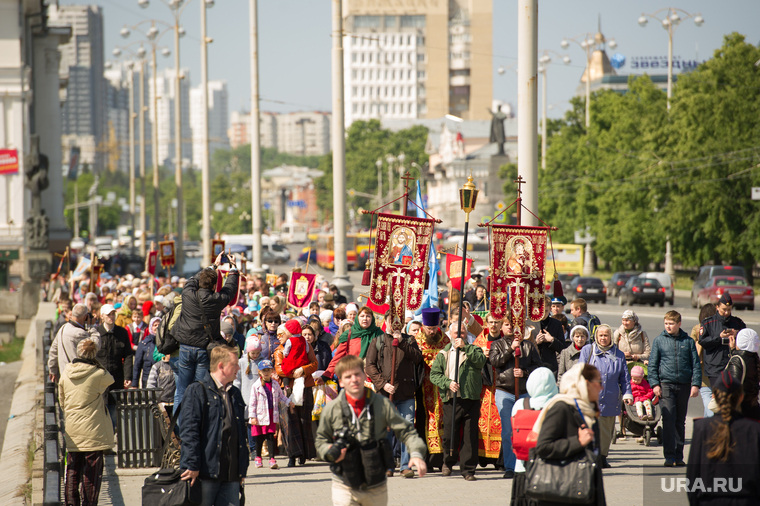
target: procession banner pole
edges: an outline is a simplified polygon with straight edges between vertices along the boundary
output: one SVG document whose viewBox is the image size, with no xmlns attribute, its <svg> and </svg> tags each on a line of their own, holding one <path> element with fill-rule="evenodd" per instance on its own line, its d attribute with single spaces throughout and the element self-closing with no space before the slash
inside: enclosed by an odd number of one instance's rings
<svg viewBox="0 0 760 506">
<path fill-rule="evenodd" d="M 521 227 L 521 208 L 522 210 L 521 185 L 525 182 L 521 176 L 518 176 L 517 180 L 513 181 L 518 185 L 517 193 L 518 193 L 516 201 L 516 225 Z M 524 336 L 525 326 L 524 320 L 520 322 L 513 322 L 513 334 L 515 326 L 519 326 L 520 331 L 519 336 L 520 342 Z M 515 359 L 515 365 L 514 367 L 515 371 L 519 368 L 521 349 L 519 346 L 515 351 L 514 355 Z M 515 399 L 519 399 L 519 388 L 520 378 L 514 375 Z M 512 315 L 511 309 L 508 316 L 511 321 Z"/>
</svg>

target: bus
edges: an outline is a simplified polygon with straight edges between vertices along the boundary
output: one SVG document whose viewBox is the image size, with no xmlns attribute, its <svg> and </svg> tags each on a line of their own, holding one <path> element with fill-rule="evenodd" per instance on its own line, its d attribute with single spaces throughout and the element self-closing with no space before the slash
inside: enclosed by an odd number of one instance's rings
<svg viewBox="0 0 760 506">
<path fill-rule="evenodd" d="M 547 272 L 555 266 L 558 273 L 563 274 L 579 274 L 583 271 L 584 253 L 584 246 L 576 244 L 553 244 L 553 249 L 549 249 L 545 263 Z M 546 278 L 549 279 L 548 273 Z"/>
<path fill-rule="evenodd" d="M 346 249 L 347 267 L 349 270 L 354 269 L 358 270 L 366 268 L 370 256 L 367 252 L 371 251 L 369 232 L 362 232 L 358 233 L 346 233 Z M 335 261 L 334 254 L 334 234 L 330 233 L 326 233 L 317 235 L 316 244 L 316 261 L 319 266 L 326 269 L 333 270 Z"/>
</svg>

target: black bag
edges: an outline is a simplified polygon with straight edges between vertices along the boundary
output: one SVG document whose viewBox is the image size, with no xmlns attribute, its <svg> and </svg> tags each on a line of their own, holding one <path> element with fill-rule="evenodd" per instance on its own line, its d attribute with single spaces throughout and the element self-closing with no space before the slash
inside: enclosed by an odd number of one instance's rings
<svg viewBox="0 0 760 506">
<path fill-rule="evenodd" d="M 180 301 L 172 304 L 161 318 L 156 334 L 156 347 L 161 354 L 170 355 L 179 349 L 180 344 L 175 338 L 172 332 L 181 313 L 182 307 L 182 302 Z"/>
<path fill-rule="evenodd" d="M 386 481 L 386 470 L 395 466 L 391 448 L 386 439 L 378 441 L 373 440 L 361 446 L 359 450 L 361 457 L 361 463 L 364 474 L 364 483 L 368 488 Z"/>
<path fill-rule="evenodd" d="M 337 474 L 341 475 L 345 481 L 351 488 L 360 489 L 380 484 L 386 480 L 386 471 L 395 465 L 390 446 L 385 438 L 378 441 L 373 438 L 360 444 L 353 444 L 346 453 L 346 457 L 332 469 Z M 340 401 L 344 427 L 348 427 L 352 418 L 348 402 L 344 399 Z M 370 434 L 374 436 L 375 420 L 373 404 L 369 404 L 368 408 L 369 412 Z"/>
<path fill-rule="evenodd" d="M 590 504 L 595 498 L 595 482 L 594 478 L 596 465 L 593 454 L 587 449 L 580 453 L 578 458 L 569 460 L 559 460 L 543 459 L 535 455 L 535 449 L 531 449 L 530 453 L 531 457 L 526 472 L 526 494 L 529 498 L 539 501 L 546 501 L 570 504 Z"/>
<path fill-rule="evenodd" d="M 152 474 L 145 479 L 142 489 L 142 505 L 177 506 L 193 506 L 201 504 L 202 500 L 200 479 L 196 479 L 195 485 L 190 486 L 190 481 L 181 481 L 181 471 L 173 468 L 163 468 Z"/>
</svg>

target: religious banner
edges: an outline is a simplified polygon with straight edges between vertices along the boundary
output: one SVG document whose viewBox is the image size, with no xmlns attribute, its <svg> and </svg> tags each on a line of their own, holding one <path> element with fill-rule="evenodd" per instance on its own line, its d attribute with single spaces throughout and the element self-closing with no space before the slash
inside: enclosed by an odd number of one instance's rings
<svg viewBox="0 0 760 506">
<path fill-rule="evenodd" d="M 218 256 L 225 248 L 225 241 L 220 239 L 213 239 L 211 242 L 211 252 L 212 250 L 211 256 L 210 263 L 213 264 Z"/>
<path fill-rule="evenodd" d="M 372 267 L 372 275 L 369 300 L 378 305 L 382 305 L 389 301 L 391 309 L 392 329 L 400 331 L 403 327 L 406 309 L 413 311 L 421 307 L 424 294 L 429 253 L 435 220 L 431 218 L 406 217 L 392 214 L 380 213 L 378 216 L 375 249 L 376 254 Z"/>
<path fill-rule="evenodd" d="M 149 251 L 147 259 L 147 270 L 149 274 L 155 276 L 156 272 L 157 265 L 158 259 L 158 251 Z"/>
<path fill-rule="evenodd" d="M 270 287 L 274 287 L 277 283 L 278 276 L 275 274 L 269 274 L 269 272 L 266 276 L 265 280 L 266 284 L 270 286 Z"/>
<path fill-rule="evenodd" d="M 72 279 L 77 279 L 81 277 L 90 268 L 91 262 L 90 258 L 82 256 L 79 261 L 75 269 L 71 274 Z"/>
<path fill-rule="evenodd" d="M 541 321 L 545 316 L 545 264 L 548 228 L 506 225 L 491 225 L 490 260 L 491 258 L 489 287 L 491 298 L 491 314 L 498 319 L 509 317 L 517 334 L 522 334 L 522 323 L 527 316 L 533 321 Z M 521 340 L 523 335 L 515 336 Z M 508 307 L 512 311 L 508 315 Z"/>
<path fill-rule="evenodd" d="M 446 254 L 446 272 L 451 282 L 452 286 L 455 290 L 460 290 L 462 271 L 462 256 L 459 256 L 451 254 Z M 472 259 L 466 258 L 465 280 L 469 279 L 471 274 Z"/>
<path fill-rule="evenodd" d="M 309 305 L 312 299 L 314 291 L 316 287 L 316 274 L 310 274 L 292 271 L 288 295 L 288 303 L 293 306 L 300 309 Z"/>
<path fill-rule="evenodd" d="M 160 259 L 162 267 L 171 267 L 175 265 L 175 241 L 160 241 L 159 244 Z"/>
</svg>

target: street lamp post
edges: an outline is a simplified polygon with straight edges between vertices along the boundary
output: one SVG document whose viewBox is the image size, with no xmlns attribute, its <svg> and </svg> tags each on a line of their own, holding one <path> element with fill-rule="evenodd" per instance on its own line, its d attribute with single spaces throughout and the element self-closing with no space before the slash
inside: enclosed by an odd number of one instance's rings
<svg viewBox="0 0 760 506">
<path fill-rule="evenodd" d="M 561 42 L 561 47 L 566 50 L 572 42 L 579 46 L 585 51 L 586 59 L 585 100 L 585 125 L 587 129 L 590 127 L 590 102 L 591 58 L 593 51 L 599 48 L 606 42 L 611 49 L 614 49 L 617 45 L 614 39 L 607 41 L 601 33 L 594 35 L 590 33 L 586 33 L 572 38 L 564 38 Z"/>
<path fill-rule="evenodd" d="M 673 54 L 673 33 L 682 20 L 693 18 L 695 25 L 699 28 L 704 22 L 704 18 L 699 14 L 692 14 L 678 8 L 670 7 L 660 9 L 651 14 L 642 13 L 637 22 L 643 27 L 647 25 L 649 17 L 661 23 L 662 27 L 668 32 L 668 61 L 667 84 L 667 109 L 670 110 L 670 101 L 672 94 Z M 658 17 L 664 13 L 664 16 Z"/>
<path fill-rule="evenodd" d="M 673 35 L 675 28 L 679 25 L 682 20 L 693 18 L 695 25 L 699 28 L 704 22 L 704 18 L 699 14 L 692 14 L 678 8 L 669 7 L 658 10 L 651 14 L 642 13 L 638 20 L 639 25 L 643 27 L 647 25 L 649 18 L 659 21 L 664 29 L 668 32 L 668 53 L 667 90 L 666 107 L 669 112 L 671 106 L 673 67 Z M 665 272 L 671 276 L 675 274 L 672 257 L 672 248 L 670 239 L 667 236 L 666 240 L 665 263 Z M 662 18 L 658 17 L 664 13 L 665 14 Z"/>
<path fill-rule="evenodd" d="M 251 86 L 250 90 L 251 108 L 250 118 L 251 134 L 251 167 L 252 225 L 253 246 L 252 251 L 252 272 L 257 273 L 262 272 L 262 210 L 261 179 L 260 126 L 258 56 L 258 21 L 257 0 L 250 0 L 250 43 L 251 61 L 250 72 Z"/>
<path fill-rule="evenodd" d="M 474 210 L 479 191 L 477 190 L 473 181 L 472 175 L 470 175 L 467 181 L 459 191 L 461 209 L 465 212 L 465 222 L 463 244 L 459 305 L 458 309 L 457 332 L 457 337 L 461 336 L 464 295 L 464 291 L 466 272 L 466 264 L 467 246 L 469 222 L 470 213 Z M 456 410 L 457 392 L 452 392 L 452 407 L 451 438 L 452 444 L 450 448 L 450 455 L 455 456 L 455 449 L 453 443 L 456 439 Z M 458 351 L 455 355 L 454 381 L 459 384 L 459 354 Z M 452 340 L 452 347 L 455 345 Z"/>
<path fill-rule="evenodd" d="M 541 168 L 546 170 L 546 149 L 547 127 L 547 74 L 548 66 L 551 62 L 551 57 L 550 53 L 554 54 L 560 57 L 565 65 L 569 64 L 571 60 L 569 56 L 560 54 L 550 50 L 544 50 L 542 55 L 538 60 L 540 65 L 537 71 L 542 74 L 542 101 L 541 144 Z"/>
<path fill-rule="evenodd" d="M 202 239 L 202 259 L 211 259 L 210 197 L 209 158 L 208 89 L 208 45 L 212 40 L 207 37 L 207 24 L 206 15 L 207 8 L 213 6 L 215 0 L 201 0 L 201 78 L 202 82 L 201 89 L 203 108 L 201 133 L 203 154 L 201 158 L 201 186 L 202 208 L 202 225 L 201 229 Z"/>
</svg>

